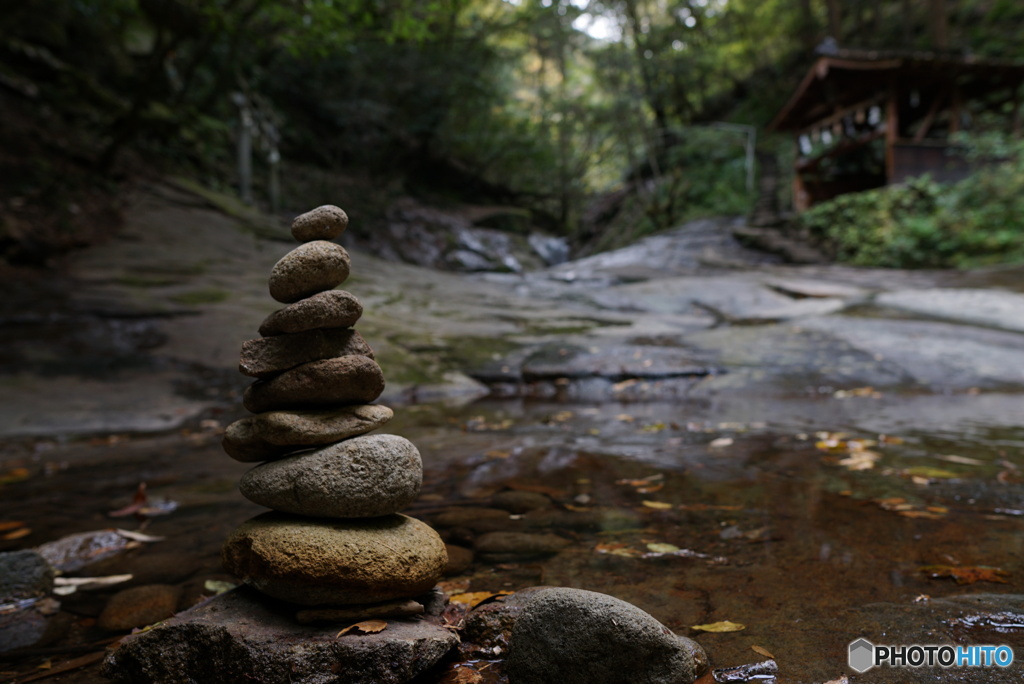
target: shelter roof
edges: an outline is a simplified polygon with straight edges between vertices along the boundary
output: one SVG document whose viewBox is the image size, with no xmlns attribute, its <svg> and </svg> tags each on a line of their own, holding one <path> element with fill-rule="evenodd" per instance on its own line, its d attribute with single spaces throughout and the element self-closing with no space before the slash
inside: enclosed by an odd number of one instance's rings
<svg viewBox="0 0 1024 684">
<path fill-rule="evenodd" d="M 923 84 L 956 82 L 963 90 L 963 97 L 971 98 L 992 90 L 1019 84 L 1024 78 L 1024 62 L 977 57 L 967 54 L 894 50 L 862 50 L 828 46 L 819 49 L 819 55 L 789 100 L 768 126 L 771 131 L 803 131 L 842 110 L 883 103 L 894 76 L 902 82 L 911 81 Z"/>
</svg>

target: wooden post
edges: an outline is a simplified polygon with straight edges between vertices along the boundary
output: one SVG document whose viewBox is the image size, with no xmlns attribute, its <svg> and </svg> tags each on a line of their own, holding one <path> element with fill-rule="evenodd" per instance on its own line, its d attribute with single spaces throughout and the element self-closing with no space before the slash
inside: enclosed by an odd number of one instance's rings
<svg viewBox="0 0 1024 684">
<path fill-rule="evenodd" d="M 952 86 L 952 104 L 950 114 L 950 120 L 949 131 L 950 135 L 957 133 L 960 129 L 960 119 L 962 103 L 960 90 L 958 85 L 954 79 Z"/>
<path fill-rule="evenodd" d="M 893 183 L 895 168 L 895 145 L 898 138 L 899 117 L 898 108 L 898 91 L 895 77 L 890 77 L 886 116 L 885 146 L 886 150 L 886 185 Z"/>
<path fill-rule="evenodd" d="M 252 162 L 251 158 L 252 150 L 252 137 L 254 122 L 248 100 L 243 93 L 237 92 L 232 97 L 234 104 L 239 108 L 239 125 L 237 137 L 237 162 L 239 193 L 242 202 L 246 204 L 252 204 Z"/>
<path fill-rule="evenodd" d="M 268 155 L 268 161 L 270 169 L 269 188 L 271 212 L 275 214 L 280 210 L 280 154 L 275 142 Z"/>
<path fill-rule="evenodd" d="M 799 134 L 795 140 L 794 171 L 792 186 L 792 199 L 794 210 L 799 213 L 804 211 L 809 208 L 809 199 L 807 193 L 800 175 L 799 163 L 801 152 L 799 144 Z"/>
</svg>

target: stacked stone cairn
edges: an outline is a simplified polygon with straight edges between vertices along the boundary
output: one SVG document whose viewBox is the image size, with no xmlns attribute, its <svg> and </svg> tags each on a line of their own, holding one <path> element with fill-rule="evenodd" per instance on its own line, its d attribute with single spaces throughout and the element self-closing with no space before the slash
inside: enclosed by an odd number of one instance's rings
<svg viewBox="0 0 1024 684">
<path fill-rule="evenodd" d="M 251 501 L 272 509 L 245 522 L 228 537 L 222 552 L 226 569 L 262 594 L 303 607 L 298 614 L 341 612 L 371 604 L 387 615 L 387 609 L 429 593 L 446 568 L 445 544 L 430 526 L 399 513 L 418 496 L 422 480 L 421 456 L 414 444 L 397 435 L 370 433 L 392 419 L 392 409 L 372 403 L 384 391 L 384 376 L 365 340 L 352 327 L 362 315 L 362 306 L 351 293 L 337 289 L 349 276 L 350 258 L 345 249 L 332 241 L 347 228 L 348 218 L 342 210 L 329 204 L 295 218 L 291 235 L 302 244 L 274 265 L 269 281 L 270 295 L 285 306 L 265 319 L 259 329 L 261 337 L 243 342 L 239 371 L 257 379 L 244 393 L 243 406 L 254 414 L 228 425 L 222 445 L 230 456 L 242 462 L 264 462 L 243 474 L 239 491 Z"/>
</svg>

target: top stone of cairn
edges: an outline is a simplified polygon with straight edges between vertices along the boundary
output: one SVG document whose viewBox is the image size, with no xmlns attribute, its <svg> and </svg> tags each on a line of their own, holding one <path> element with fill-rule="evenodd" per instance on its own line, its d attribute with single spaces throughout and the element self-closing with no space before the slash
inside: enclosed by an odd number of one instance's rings
<svg viewBox="0 0 1024 684">
<path fill-rule="evenodd" d="M 291 226 L 291 233 L 298 242 L 308 242 L 316 240 L 331 240 L 341 235 L 348 225 L 348 216 L 343 210 L 336 206 L 330 205 L 324 205 L 298 216 L 294 219 Z"/>
</svg>

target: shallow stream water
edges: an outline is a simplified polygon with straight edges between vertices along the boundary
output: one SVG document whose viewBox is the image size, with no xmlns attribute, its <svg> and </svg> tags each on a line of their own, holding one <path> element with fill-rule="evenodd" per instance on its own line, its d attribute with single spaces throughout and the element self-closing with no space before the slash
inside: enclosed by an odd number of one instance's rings
<svg viewBox="0 0 1024 684">
<path fill-rule="evenodd" d="M 1019 407 L 1016 396 L 992 393 L 949 396 L 811 396 L 648 403 L 562 403 L 489 399 L 461 406 L 426 404 L 400 407 L 386 431 L 404 435 L 418 445 L 425 462 L 424 492 L 409 512 L 434 523 L 452 511 L 487 509 L 494 494 L 510 489 L 544 494 L 551 505 L 495 525 L 437 525 L 447 540 L 470 547 L 477 535 L 494 530 L 554 533 L 570 543 L 556 554 L 476 560 L 467 572 L 447 579 L 450 591 L 503 591 L 544 584 L 576 587 L 609 593 L 642 607 L 676 632 L 698 639 L 717 668 L 762 660 L 754 645 L 773 654 L 780 665 L 779 682 L 825 682 L 846 673 L 846 644 L 862 635 L 843 625 L 850 611 L 875 603 L 909 604 L 923 597 L 1015 591 L 1022 568 L 1021 448 L 1024 430 L 1011 424 Z M 222 454 L 218 428 L 235 416 L 215 412 L 186 430 L 155 437 L 107 437 L 62 443 L 40 438 L 6 443 L 0 463 L 0 523 L 23 522 L 27 536 L 0 542 L 0 550 L 23 548 L 78 532 L 118 526 L 164 537 L 88 568 L 91 575 L 134 573 L 136 582 L 184 585 L 189 601 L 208 593 L 207 580 L 231 580 L 219 568 L 219 547 L 231 528 L 262 510 L 236 493 L 236 480 L 247 468 Z M 113 590 L 79 592 L 63 600 L 67 632 L 52 644 L 66 654 L 109 638 L 93 621 Z M 146 482 L 151 501 L 173 500 L 177 509 L 144 522 L 108 515 L 129 503 L 140 482 Z M 929 576 L 925 566 L 991 566 L 1006 571 L 1005 584 L 982 581 L 967 585 Z M 18 674 L 52 656 L 42 649 L 0 668 Z M 741 632 L 705 633 L 691 627 L 723 621 L 743 624 Z M 56 677 L 53 681 L 93 681 L 94 669 Z M 1016 629 L 1001 638 L 1021 640 Z"/>
</svg>

